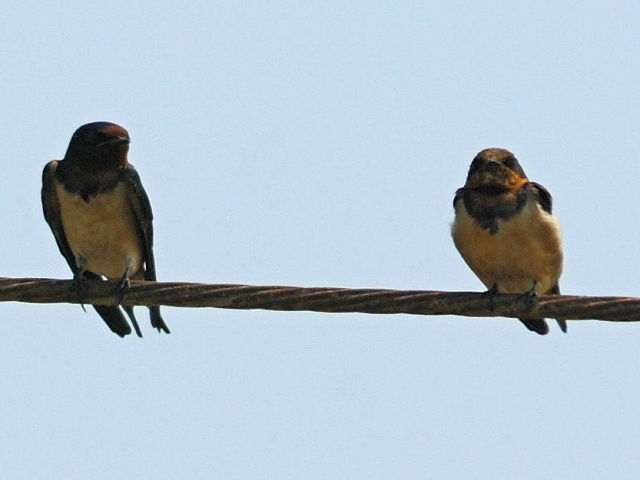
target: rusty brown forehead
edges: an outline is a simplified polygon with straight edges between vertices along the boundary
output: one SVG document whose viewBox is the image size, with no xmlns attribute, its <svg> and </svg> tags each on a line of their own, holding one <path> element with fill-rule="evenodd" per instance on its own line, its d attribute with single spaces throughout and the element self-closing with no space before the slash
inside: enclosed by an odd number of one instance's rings
<svg viewBox="0 0 640 480">
<path fill-rule="evenodd" d="M 103 133 L 111 137 L 123 137 L 130 138 L 127 130 L 120 126 L 115 124 L 111 124 L 103 128 Z"/>
</svg>

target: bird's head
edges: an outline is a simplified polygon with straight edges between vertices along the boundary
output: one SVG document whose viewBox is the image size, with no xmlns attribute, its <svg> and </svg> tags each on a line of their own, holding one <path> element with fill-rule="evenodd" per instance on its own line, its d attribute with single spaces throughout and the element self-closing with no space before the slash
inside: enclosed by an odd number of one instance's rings
<svg viewBox="0 0 640 480">
<path fill-rule="evenodd" d="M 108 122 L 101 121 L 85 124 L 78 128 L 74 133 L 70 141 L 69 146 L 65 155 L 65 160 L 70 159 L 70 160 L 84 163 L 107 164 L 111 165 L 118 164 L 125 164 L 130 141 L 129 135 L 126 129 L 116 124 Z"/>
<path fill-rule="evenodd" d="M 528 182 L 526 174 L 513 154 L 509 150 L 498 148 L 489 148 L 478 153 L 470 165 L 465 187 L 474 190 L 480 190 L 490 193 L 501 193 L 516 189 Z"/>
</svg>

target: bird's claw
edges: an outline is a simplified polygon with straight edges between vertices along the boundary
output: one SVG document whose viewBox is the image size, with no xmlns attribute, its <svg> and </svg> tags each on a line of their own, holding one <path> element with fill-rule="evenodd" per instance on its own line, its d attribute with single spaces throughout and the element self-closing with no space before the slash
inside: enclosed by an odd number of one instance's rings
<svg viewBox="0 0 640 480">
<path fill-rule="evenodd" d="M 130 282 L 128 274 L 126 271 L 121 280 L 117 283 L 116 287 L 118 299 L 118 304 L 121 304 L 124 298 L 126 291 L 130 286 Z"/>
<path fill-rule="evenodd" d="M 481 294 L 485 296 L 489 297 L 490 303 L 490 309 L 493 310 L 495 309 L 495 297 L 499 292 L 497 283 L 494 283 L 491 288 L 490 288 Z"/>
<path fill-rule="evenodd" d="M 532 288 L 521 295 L 521 298 L 523 298 L 526 306 L 526 310 L 529 311 L 534 307 L 537 295 L 536 290 L 537 285 L 537 281 L 534 281 Z"/>
<path fill-rule="evenodd" d="M 77 300 L 84 312 L 86 312 L 86 309 L 83 303 L 83 297 L 84 297 L 82 289 L 83 285 L 82 279 L 84 274 L 80 271 L 74 273 L 72 284 L 72 289 L 76 295 Z"/>
</svg>

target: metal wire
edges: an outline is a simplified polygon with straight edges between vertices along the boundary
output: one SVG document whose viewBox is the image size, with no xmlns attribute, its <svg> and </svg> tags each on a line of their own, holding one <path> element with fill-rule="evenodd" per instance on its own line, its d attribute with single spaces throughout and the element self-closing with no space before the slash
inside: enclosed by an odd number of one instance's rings
<svg viewBox="0 0 640 480">
<path fill-rule="evenodd" d="M 132 281 L 130 287 L 125 290 L 121 305 L 162 305 L 180 307 L 212 307 L 230 309 L 259 309 L 285 311 L 351 312 L 383 314 L 454 315 L 481 317 L 497 317 L 561 318 L 568 320 L 589 319 L 611 321 L 640 321 L 640 298 L 626 297 L 595 297 L 556 295 L 529 298 L 517 295 L 412 290 L 358 289 L 326 287 L 257 286 L 224 284 L 164 283 Z M 27 278 L 0 278 L 0 301 L 13 301 L 33 303 L 77 303 L 107 305 L 117 305 L 119 291 L 113 282 L 84 280 L 79 294 L 71 280 Z"/>
</svg>

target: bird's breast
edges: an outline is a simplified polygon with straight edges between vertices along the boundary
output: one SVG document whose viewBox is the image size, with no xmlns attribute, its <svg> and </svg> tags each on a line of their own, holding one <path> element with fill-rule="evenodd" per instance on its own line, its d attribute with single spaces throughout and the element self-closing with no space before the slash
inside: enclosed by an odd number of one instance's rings
<svg viewBox="0 0 640 480">
<path fill-rule="evenodd" d="M 535 200 L 529 199 L 518 213 L 506 219 L 497 219 L 497 231 L 492 234 L 467 212 L 463 201 L 456 202 L 456 216 L 452 228 L 452 235 L 456 246 L 465 261 L 489 289 L 496 283 L 500 290 L 506 293 L 520 293 L 531 289 L 535 280 L 538 293 L 547 293 L 557 282 L 562 270 L 562 252 L 560 227 L 556 218 L 542 209 Z"/>
<path fill-rule="evenodd" d="M 139 271 L 142 265 L 143 245 L 128 200 L 128 195 L 124 184 L 117 184 L 113 190 L 93 196 L 86 202 L 80 195 L 67 191 L 60 183 L 56 185 L 61 213 L 61 218 L 65 235 L 78 265 L 89 271 L 114 279 L 120 279 L 129 265 L 131 276 Z"/>
</svg>

